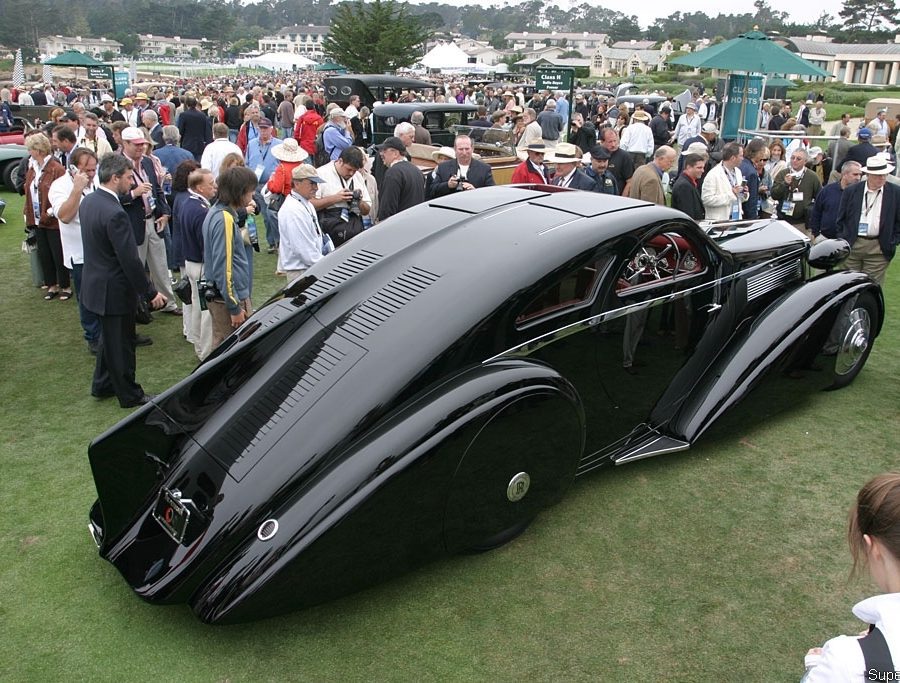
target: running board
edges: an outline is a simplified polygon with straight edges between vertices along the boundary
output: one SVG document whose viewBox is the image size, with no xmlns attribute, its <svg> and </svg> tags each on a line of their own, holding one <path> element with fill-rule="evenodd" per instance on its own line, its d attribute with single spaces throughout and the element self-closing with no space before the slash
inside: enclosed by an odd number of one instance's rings
<svg viewBox="0 0 900 683">
<path fill-rule="evenodd" d="M 613 463 L 617 465 L 625 464 L 632 461 L 664 454 L 686 450 L 690 447 L 689 443 L 663 435 L 659 435 L 618 456 L 613 458 Z"/>
</svg>

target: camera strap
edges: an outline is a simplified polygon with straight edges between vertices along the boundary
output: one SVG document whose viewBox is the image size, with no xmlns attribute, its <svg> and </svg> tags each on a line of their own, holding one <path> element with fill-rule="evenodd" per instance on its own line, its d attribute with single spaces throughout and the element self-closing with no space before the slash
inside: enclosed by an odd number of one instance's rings
<svg viewBox="0 0 900 683">
<path fill-rule="evenodd" d="M 895 670 L 892 660 L 891 653 L 883 634 L 877 627 L 871 624 L 868 635 L 858 640 L 859 645 L 864 655 L 866 672 L 872 672 L 888 674 L 893 674 Z M 889 680 L 885 678 L 883 680 Z"/>
</svg>

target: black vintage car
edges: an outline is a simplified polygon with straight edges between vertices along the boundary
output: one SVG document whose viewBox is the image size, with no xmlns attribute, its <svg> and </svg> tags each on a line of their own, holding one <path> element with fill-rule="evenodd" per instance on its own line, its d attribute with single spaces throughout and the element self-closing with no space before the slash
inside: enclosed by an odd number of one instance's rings
<svg viewBox="0 0 900 683">
<path fill-rule="evenodd" d="M 379 144 L 394 134 L 394 127 L 399 123 L 410 120 L 413 112 L 420 111 L 424 115 L 423 126 L 429 131 L 433 145 L 453 146 L 456 135 L 452 127 L 460 125 L 465 127 L 477 112 L 477 106 L 457 103 L 435 103 L 388 103 L 375 106 L 373 112 L 373 138 L 375 143 Z"/>
<path fill-rule="evenodd" d="M 334 102 L 345 108 L 353 95 L 359 96 L 361 105 L 371 109 L 376 102 L 384 102 L 390 100 L 395 100 L 405 91 L 413 90 L 422 93 L 431 92 L 439 87 L 434 83 L 408 77 L 380 74 L 347 74 L 326 78 L 324 82 L 326 99 L 330 102 Z"/>
<path fill-rule="evenodd" d="M 505 186 L 450 195 L 403 212 L 342 246 L 269 301 L 188 377 L 93 441 L 88 452 L 99 499 L 90 512 L 90 526 L 103 558 L 114 564 L 138 595 L 152 603 L 188 603 L 205 622 L 224 623 L 260 618 L 335 598 L 449 553 L 495 547 L 520 534 L 537 514 L 560 498 L 574 479 L 605 466 L 687 449 L 745 398 L 766 398 L 740 419 L 762 419 L 781 402 L 796 405 L 808 391 L 846 385 L 861 371 L 881 326 L 884 310 L 881 290 L 869 277 L 855 272 L 829 271 L 811 277 L 810 265 L 829 270 L 849 251 L 845 242 L 832 239 L 811 248 L 806 237 L 785 222 L 763 221 L 702 227 L 675 210 L 623 198 L 537 186 Z"/>
</svg>

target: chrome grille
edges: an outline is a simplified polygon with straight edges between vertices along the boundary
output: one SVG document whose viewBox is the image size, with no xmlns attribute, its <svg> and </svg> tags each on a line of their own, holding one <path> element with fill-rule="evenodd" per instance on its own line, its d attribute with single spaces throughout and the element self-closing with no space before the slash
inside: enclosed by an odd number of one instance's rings
<svg viewBox="0 0 900 683">
<path fill-rule="evenodd" d="M 783 264 L 777 265 L 752 276 L 747 279 L 747 300 L 751 301 L 764 295 L 778 288 L 786 283 L 801 278 L 801 262 L 799 258 Z"/>
</svg>

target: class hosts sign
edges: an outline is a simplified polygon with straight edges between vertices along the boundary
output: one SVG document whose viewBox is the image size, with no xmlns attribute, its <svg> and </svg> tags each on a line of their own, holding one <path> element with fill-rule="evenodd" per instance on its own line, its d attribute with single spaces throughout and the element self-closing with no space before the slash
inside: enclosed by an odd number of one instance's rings
<svg viewBox="0 0 900 683">
<path fill-rule="evenodd" d="M 726 100 L 723 112 L 721 131 L 721 138 L 732 141 L 738 137 L 738 129 L 756 129 L 759 118 L 759 114 L 762 102 L 765 76 L 760 75 L 729 74 L 726 89 Z"/>
</svg>

